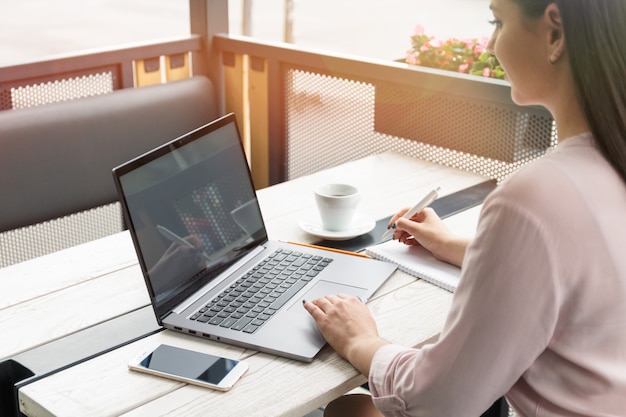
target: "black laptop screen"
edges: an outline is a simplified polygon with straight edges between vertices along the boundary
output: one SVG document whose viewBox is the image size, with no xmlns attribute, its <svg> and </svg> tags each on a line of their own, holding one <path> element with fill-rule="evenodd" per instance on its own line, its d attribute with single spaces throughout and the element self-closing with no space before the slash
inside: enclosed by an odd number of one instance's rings
<svg viewBox="0 0 626 417">
<path fill-rule="evenodd" d="M 157 314 L 160 319 L 179 303 L 201 288 L 221 272 L 267 237 L 234 118 L 221 119 L 155 150 L 113 171 L 118 173 L 117 184 L 135 244 Z"/>
</svg>

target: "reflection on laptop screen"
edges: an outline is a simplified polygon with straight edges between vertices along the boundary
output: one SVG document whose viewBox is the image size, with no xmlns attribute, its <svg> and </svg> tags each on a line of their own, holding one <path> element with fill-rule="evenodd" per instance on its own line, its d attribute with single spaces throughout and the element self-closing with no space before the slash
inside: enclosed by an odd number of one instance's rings
<svg viewBox="0 0 626 417">
<path fill-rule="evenodd" d="M 229 123 L 203 135 L 200 130 L 157 150 L 148 158 L 139 158 L 138 165 L 121 176 L 120 181 L 131 222 L 136 234 L 142 265 L 148 273 L 149 285 L 158 310 L 165 312 L 203 286 L 237 259 L 246 254 L 248 249 L 266 240 L 266 233 L 235 124 Z"/>
</svg>

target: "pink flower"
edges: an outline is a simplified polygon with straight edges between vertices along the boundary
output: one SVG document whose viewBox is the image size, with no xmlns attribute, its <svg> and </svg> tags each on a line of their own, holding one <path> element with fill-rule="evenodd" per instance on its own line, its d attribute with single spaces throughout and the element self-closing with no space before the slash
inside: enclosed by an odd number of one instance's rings
<svg viewBox="0 0 626 417">
<path fill-rule="evenodd" d="M 419 65 L 419 58 L 418 60 L 417 54 L 414 54 L 410 53 L 412 54 L 407 54 L 406 58 L 406 62 L 409 64 L 414 65 Z"/>
<path fill-rule="evenodd" d="M 479 55 L 486 51 L 486 49 L 490 39 L 486 37 L 481 37 L 483 38 L 478 39 L 475 46 L 474 47 L 474 54 Z"/>
<path fill-rule="evenodd" d="M 440 40 L 435 38 L 431 38 L 429 41 L 429 43 L 432 47 L 437 48 L 439 48 L 443 46 L 443 42 Z"/>
<path fill-rule="evenodd" d="M 411 36 L 411 48 L 407 52 L 405 61 L 410 64 L 457 71 L 464 73 L 482 75 L 486 77 L 502 78 L 501 74 L 503 70 L 495 58 L 488 54 L 489 37 L 475 38 L 455 38 L 441 39 L 425 34 L 424 25 L 416 25 L 415 34 Z"/>
<path fill-rule="evenodd" d="M 467 49 L 472 49 L 472 48 L 474 45 L 474 41 L 473 39 L 465 38 L 466 39 L 462 39 L 460 42 L 464 44 Z"/>
</svg>

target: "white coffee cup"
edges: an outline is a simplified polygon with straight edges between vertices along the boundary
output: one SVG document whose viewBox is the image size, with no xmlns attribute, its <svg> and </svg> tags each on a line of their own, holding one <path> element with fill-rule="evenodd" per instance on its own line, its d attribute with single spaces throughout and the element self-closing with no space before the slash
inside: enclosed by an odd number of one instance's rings
<svg viewBox="0 0 626 417">
<path fill-rule="evenodd" d="M 343 231 L 347 230 L 351 227 L 360 197 L 359 190 L 354 186 L 348 184 L 334 183 L 319 185 L 314 191 L 317 206 L 324 229 L 330 231 Z"/>
</svg>

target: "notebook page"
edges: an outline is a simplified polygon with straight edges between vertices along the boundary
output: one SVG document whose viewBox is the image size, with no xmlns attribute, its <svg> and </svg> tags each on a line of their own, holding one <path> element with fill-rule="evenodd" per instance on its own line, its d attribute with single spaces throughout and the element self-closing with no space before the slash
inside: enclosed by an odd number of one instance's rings
<svg viewBox="0 0 626 417">
<path fill-rule="evenodd" d="M 438 260 L 428 251 L 420 246 L 408 246 L 392 239 L 381 244 L 369 247 L 364 251 L 373 258 L 392 263 L 398 265 L 399 269 L 411 275 L 425 280 L 449 291 L 454 292 L 458 285 L 461 275 L 461 270 L 460 268 Z"/>
</svg>

